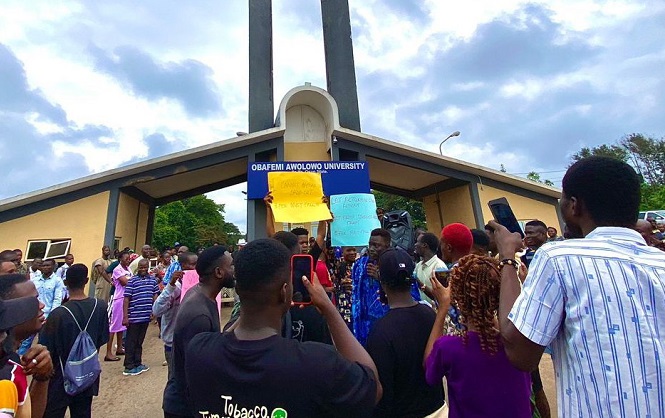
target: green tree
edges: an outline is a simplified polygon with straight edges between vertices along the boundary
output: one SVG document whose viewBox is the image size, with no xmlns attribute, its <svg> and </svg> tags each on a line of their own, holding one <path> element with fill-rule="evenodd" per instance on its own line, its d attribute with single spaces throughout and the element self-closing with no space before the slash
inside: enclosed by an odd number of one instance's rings
<svg viewBox="0 0 665 418">
<path fill-rule="evenodd" d="M 551 180 L 545 179 L 547 180 L 542 180 L 539 173 L 535 172 L 536 171 L 532 171 L 528 173 L 526 177 L 530 180 L 534 181 L 535 182 L 542 183 L 548 186 L 554 186 L 554 184 Z"/>
<path fill-rule="evenodd" d="M 632 165 L 643 179 L 642 188 L 641 210 L 660 209 L 665 208 L 665 138 L 658 139 L 646 136 L 642 134 L 634 133 L 625 136 L 616 144 L 610 145 L 606 144 L 591 148 L 585 147 L 573 155 L 571 164 L 589 156 L 605 156 L 618 159 Z"/>
<path fill-rule="evenodd" d="M 156 209 L 152 245 L 159 248 L 173 245 L 176 241 L 191 248 L 211 246 L 215 243 L 226 244 L 233 244 L 242 236 L 237 226 L 231 223 L 226 222 L 224 218 L 224 205 L 217 203 L 203 195 L 198 195 L 191 198 L 169 203 Z"/>
<path fill-rule="evenodd" d="M 422 203 L 423 202 L 395 195 L 374 190 L 372 192 L 375 197 L 377 208 L 383 208 L 387 212 L 395 210 L 406 210 L 411 216 L 413 225 L 417 228 L 419 227 L 426 228 L 426 221 L 424 208 Z"/>
</svg>

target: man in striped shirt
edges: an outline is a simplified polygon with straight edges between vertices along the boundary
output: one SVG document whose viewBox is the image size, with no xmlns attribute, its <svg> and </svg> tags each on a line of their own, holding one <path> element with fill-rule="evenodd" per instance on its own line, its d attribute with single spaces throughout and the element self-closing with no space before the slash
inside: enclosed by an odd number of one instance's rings
<svg viewBox="0 0 665 418">
<path fill-rule="evenodd" d="M 523 370 L 533 370 L 537 365 L 545 347 L 551 344 L 557 382 L 558 413 L 560 417 L 665 417 L 665 366 L 663 362 L 665 345 L 665 253 L 648 245 L 634 229 L 640 201 L 640 179 L 632 167 L 618 160 L 593 156 L 579 161 L 569 168 L 562 182 L 561 211 L 568 227 L 585 238 L 544 244 L 535 255 L 521 294 L 515 266 L 510 262 L 521 245 L 520 236 L 491 221 L 502 262 L 502 278 L 499 314 L 500 326 L 506 352 L 513 365 Z"/>
<path fill-rule="evenodd" d="M 124 292 L 124 308 L 123 325 L 127 326 L 125 342 L 125 354 L 123 375 L 138 375 L 150 369 L 142 363 L 142 346 L 151 318 L 153 304 L 159 292 L 159 288 L 155 277 L 149 274 L 149 263 L 148 259 L 143 259 L 138 263 L 137 274 L 129 280 Z"/>
</svg>

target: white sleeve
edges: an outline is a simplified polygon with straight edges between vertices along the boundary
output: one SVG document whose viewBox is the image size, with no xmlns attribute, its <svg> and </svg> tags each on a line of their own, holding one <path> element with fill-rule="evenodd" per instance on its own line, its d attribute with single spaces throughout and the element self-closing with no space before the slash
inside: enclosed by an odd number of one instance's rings
<svg viewBox="0 0 665 418">
<path fill-rule="evenodd" d="M 548 346 L 557 335 L 564 317 L 565 288 L 562 275 L 555 264 L 554 260 L 550 259 L 546 253 L 537 252 L 530 266 L 529 272 L 521 293 L 516 300 L 508 316 L 509 319 L 524 336 L 533 342 L 542 346 Z"/>
</svg>

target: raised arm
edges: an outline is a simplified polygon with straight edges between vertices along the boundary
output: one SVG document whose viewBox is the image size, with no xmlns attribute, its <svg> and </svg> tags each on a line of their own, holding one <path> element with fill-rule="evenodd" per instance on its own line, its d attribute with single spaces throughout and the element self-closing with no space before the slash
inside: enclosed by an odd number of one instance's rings
<svg viewBox="0 0 665 418">
<path fill-rule="evenodd" d="M 275 233 L 275 223 L 274 216 L 272 208 L 273 197 L 270 190 L 266 195 L 263 200 L 266 205 L 266 231 L 267 237 L 272 237 Z"/>
<path fill-rule="evenodd" d="M 443 287 L 433 274 L 431 278 L 432 289 L 431 292 L 438 305 L 437 315 L 433 326 L 424 352 L 423 365 L 424 365 L 432 350 L 436 340 L 444 334 L 446 316 L 450 307 L 450 287 Z"/>
</svg>

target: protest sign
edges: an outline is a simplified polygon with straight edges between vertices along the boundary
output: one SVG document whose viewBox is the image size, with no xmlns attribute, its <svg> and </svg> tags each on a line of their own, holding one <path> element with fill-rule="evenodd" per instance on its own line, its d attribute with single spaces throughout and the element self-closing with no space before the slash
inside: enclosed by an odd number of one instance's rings
<svg viewBox="0 0 665 418">
<path fill-rule="evenodd" d="M 269 186 L 273 197 L 272 210 L 276 222 L 309 222 L 330 219 L 331 215 L 327 206 L 323 201 L 323 189 L 320 173 L 292 172 L 269 172 L 268 177 Z"/>
<path fill-rule="evenodd" d="M 331 224 L 331 238 L 333 246 L 363 246 L 368 244 L 371 231 L 376 228 L 380 228 L 381 226 L 376 214 L 376 205 L 374 195 L 361 193 L 336 195 L 330 197 L 330 207 L 335 219 Z"/>
</svg>

